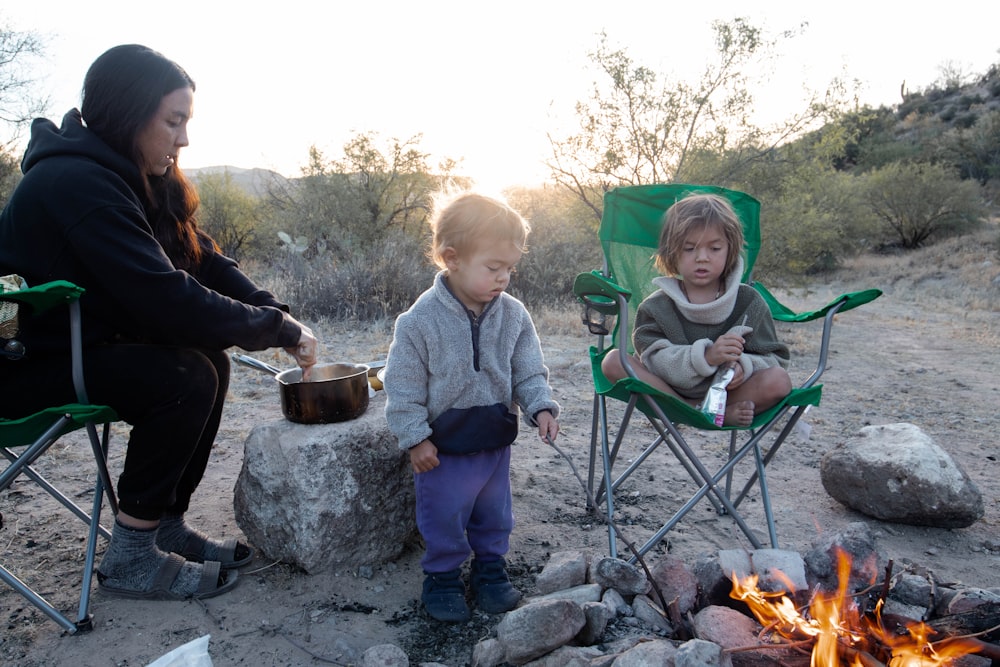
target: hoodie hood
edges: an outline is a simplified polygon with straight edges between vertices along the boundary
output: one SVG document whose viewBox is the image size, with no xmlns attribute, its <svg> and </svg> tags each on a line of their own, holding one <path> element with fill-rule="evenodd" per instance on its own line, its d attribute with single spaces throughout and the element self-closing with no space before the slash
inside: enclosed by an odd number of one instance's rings
<svg viewBox="0 0 1000 667">
<path fill-rule="evenodd" d="M 31 137 L 21 163 L 22 172 L 26 173 L 40 162 L 50 157 L 77 157 L 91 160 L 114 172 L 124 179 L 134 192 L 142 193 L 145 189 L 139 169 L 132 161 L 114 150 L 94 133 L 84 126 L 79 110 L 73 109 L 64 115 L 61 127 L 44 118 L 35 119 L 31 126 Z"/>
<path fill-rule="evenodd" d="M 704 304 L 693 304 L 689 302 L 681 287 L 680 280 L 674 277 L 661 276 L 653 279 L 654 285 L 669 296 L 685 318 L 694 323 L 711 325 L 721 323 L 727 318 L 734 308 L 744 269 L 744 262 L 741 256 L 736 266 L 726 279 L 725 290 L 718 298 L 711 302 Z"/>
</svg>

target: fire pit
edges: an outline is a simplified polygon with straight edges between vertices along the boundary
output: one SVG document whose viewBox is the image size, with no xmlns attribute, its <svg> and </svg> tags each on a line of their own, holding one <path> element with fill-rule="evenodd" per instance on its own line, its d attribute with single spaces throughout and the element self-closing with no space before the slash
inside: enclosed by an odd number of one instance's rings
<svg viewBox="0 0 1000 667">
<path fill-rule="evenodd" d="M 977 653 L 995 660 L 1000 659 L 1000 647 L 973 636 L 975 632 L 956 635 L 919 620 L 882 614 L 891 578 L 891 562 L 883 586 L 851 594 L 848 590 L 851 569 L 850 556 L 838 551 L 838 589 L 832 593 L 816 591 L 805 609 L 798 607 L 786 593 L 769 593 L 759 589 L 757 574 L 742 578 L 734 575 L 731 597 L 746 604 L 776 647 L 797 649 L 813 667 L 833 667 L 846 664 L 867 667 L 939 667 L 950 664 L 959 657 Z M 878 594 L 871 610 L 864 604 L 877 589 Z"/>
<path fill-rule="evenodd" d="M 887 561 L 874 549 L 874 536 L 867 525 L 858 522 L 803 554 L 777 549 L 723 550 L 688 563 L 666 553 L 633 562 L 572 551 L 554 554 L 536 578 L 536 595 L 528 594 L 523 605 L 508 613 L 496 628 L 496 636 L 479 641 L 473 653 L 473 663 L 482 667 L 527 663 L 544 655 L 550 664 L 608 664 L 620 658 L 627 664 L 677 664 L 690 661 L 739 667 L 941 667 L 961 662 L 966 667 L 1000 661 L 1000 598 L 1000 592 L 937 581 L 932 573 L 909 563 L 894 574 L 892 561 Z"/>
</svg>

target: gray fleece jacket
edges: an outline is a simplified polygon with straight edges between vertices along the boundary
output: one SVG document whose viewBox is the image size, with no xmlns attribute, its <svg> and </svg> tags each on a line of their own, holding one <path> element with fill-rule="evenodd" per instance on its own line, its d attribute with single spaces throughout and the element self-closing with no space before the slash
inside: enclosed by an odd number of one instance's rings
<svg viewBox="0 0 1000 667">
<path fill-rule="evenodd" d="M 510 445 L 517 436 L 518 407 L 523 413 L 523 422 L 536 427 L 535 415 L 547 409 L 556 417 L 561 407 L 552 398 L 540 343 L 530 316 L 522 303 L 505 292 L 489 303 L 478 318 L 468 310 L 449 289 L 443 272 L 436 275 L 433 286 L 422 294 L 411 307 L 397 318 L 384 374 L 387 422 L 401 449 L 408 449 L 429 438 L 442 454 L 466 454 Z"/>
<path fill-rule="evenodd" d="M 778 340 L 773 319 L 765 301 L 752 287 L 740 282 L 743 268 L 742 260 L 727 280 L 725 292 L 712 302 L 705 304 L 691 304 L 682 291 L 678 278 L 658 277 L 652 281 L 659 289 L 644 300 L 638 307 L 633 337 L 633 345 L 643 365 L 685 397 L 699 399 L 705 395 L 718 368 L 706 361 L 705 352 L 718 337 L 730 331 L 743 336 L 746 342 L 739 361 L 747 378 L 756 370 L 775 366 L 788 367 L 790 356 L 787 346 Z"/>
</svg>

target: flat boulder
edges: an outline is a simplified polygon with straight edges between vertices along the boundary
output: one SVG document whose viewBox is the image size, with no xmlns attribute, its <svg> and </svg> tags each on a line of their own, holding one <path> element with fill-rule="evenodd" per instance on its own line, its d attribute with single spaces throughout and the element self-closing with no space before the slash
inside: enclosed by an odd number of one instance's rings
<svg viewBox="0 0 1000 667">
<path fill-rule="evenodd" d="M 283 419 L 254 426 L 245 443 L 243 464 L 234 491 L 235 518 L 243 533 L 269 558 L 293 564 L 311 573 L 332 569 L 373 565 L 395 560 L 416 534 L 414 490 L 409 460 L 389 431 L 384 416 L 384 397 L 381 393 L 372 398 L 368 410 L 357 419 L 329 424 L 298 424 Z"/>
<path fill-rule="evenodd" d="M 863 427 L 856 436 L 838 445 L 824 455 L 821 462 L 821 481 L 829 495 L 847 507 L 880 520 L 905 524 L 947 528 L 967 527 L 983 517 L 985 511 L 981 493 L 963 469 L 928 435 L 912 424 L 899 423 Z"/>
</svg>

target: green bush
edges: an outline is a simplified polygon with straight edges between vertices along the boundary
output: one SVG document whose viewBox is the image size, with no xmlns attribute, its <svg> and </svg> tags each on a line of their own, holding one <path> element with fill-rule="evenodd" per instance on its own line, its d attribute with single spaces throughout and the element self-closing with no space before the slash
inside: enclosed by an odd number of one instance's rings
<svg viewBox="0 0 1000 667">
<path fill-rule="evenodd" d="M 878 221 L 885 233 L 893 237 L 903 248 L 912 249 L 923 246 L 931 239 L 937 240 L 971 231 L 986 218 L 988 211 L 980 196 L 979 188 L 974 181 L 960 179 L 951 169 L 935 164 L 894 163 L 875 170 L 866 176 L 862 196 L 865 206 Z"/>
</svg>

